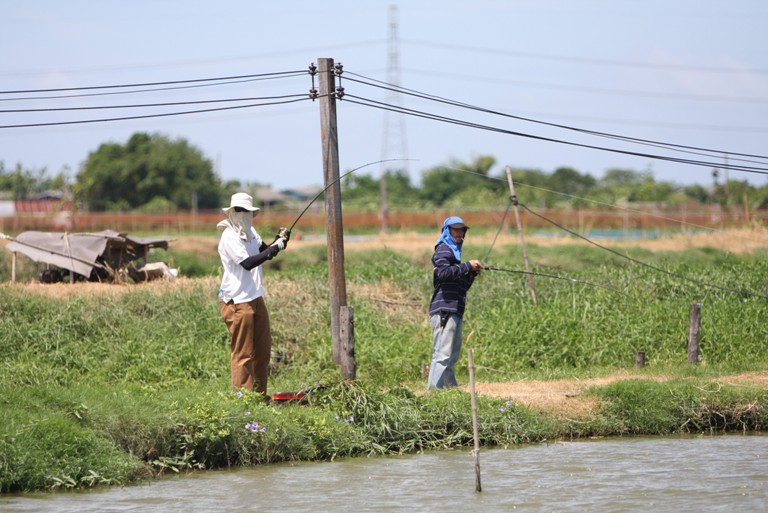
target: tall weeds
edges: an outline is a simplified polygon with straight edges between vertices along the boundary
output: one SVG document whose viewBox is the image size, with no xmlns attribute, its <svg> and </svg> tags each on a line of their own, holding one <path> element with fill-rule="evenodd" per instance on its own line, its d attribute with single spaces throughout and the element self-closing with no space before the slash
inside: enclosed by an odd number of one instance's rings
<svg viewBox="0 0 768 513">
<path fill-rule="evenodd" d="M 254 397 L 229 393 L 228 337 L 216 306 L 217 277 L 208 277 L 142 285 L 102 285 L 101 293 L 81 284 L 55 284 L 40 293 L 40 286 L 0 284 L 0 405 L 5 419 L 0 426 L 0 492 L 125 483 L 152 472 L 157 473 L 297 459 L 323 459 L 366 454 L 386 454 L 470 444 L 472 431 L 466 394 L 456 391 L 424 395 L 423 367 L 430 359 L 431 337 L 427 314 L 432 279 L 428 251 L 411 255 L 386 249 L 350 254 L 346 261 L 348 301 L 354 308 L 358 381 L 344 384 L 331 356 L 327 270 L 321 250 L 291 255 L 266 270 L 267 298 L 274 340 L 270 391 L 303 389 L 323 385 L 304 408 L 267 406 Z M 719 249 L 642 256 L 655 265 L 715 286 L 709 287 L 601 254 L 597 249 L 532 247 L 537 271 L 579 281 L 535 277 L 538 306 L 532 304 L 525 275 L 484 271 L 471 288 L 464 326 L 464 347 L 474 349 L 477 380 L 498 381 L 528 377 L 581 376 L 633 366 L 636 351 L 645 351 L 649 372 L 686 366 L 689 309 L 692 302 L 701 303 L 700 366 L 679 376 L 681 383 L 704 379 L 703 375 L 765 369 L 768 352 L 767 299 L 737 292 L 768 293 L 768 260 L 757 256 L 735 256 Z M 557 420 L 505 401 L 480 398 L 483 443 L 504 445 L 565 436 L 765 427 L 766 394 L 753 390 L 701 395 L 702 384 L 655 388 L 645 383 L 629 383 L 595 392 L 605 404 L 599 417 L 576 422 Z M 501 248 L 494 251 L 493 266 L 521 270 L 519 252 Z M 467 382 L 464 358 L 457 369 L 460 381 Z M 92 292 L 72 293 L 66 287 L 79 287 Z M 468 249 L 467 259 L 481 256 Z"/>
</svg>

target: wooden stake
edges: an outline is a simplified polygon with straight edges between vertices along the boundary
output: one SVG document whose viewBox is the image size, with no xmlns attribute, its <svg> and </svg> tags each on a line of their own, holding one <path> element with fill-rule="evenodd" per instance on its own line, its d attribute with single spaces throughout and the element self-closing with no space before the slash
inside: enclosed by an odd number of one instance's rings
<svg viewBox="0 0 768 513">
<path fill-rule="evenodd" d="M 470 348 L 468 352 L 468 357 L 471 395 L 471 407 L 473 428 L 476 483 L 476 492 L 482 492 L 479 455 L 480 450 L 477 411 L 477 403 L 475 389 L 474 367 L 473 356 L 473 352 Z"/>
<path fill-rule="evenodd" d="M 340 364 L 343 377 L 347 380 L 354 380 L 356 376 L 355 346 L 354 327 L 354 311 L 352 306 L 342 306 L 340 312 L 340 335 L 341 341 Z"/>
<path fill-rule="evenodd" d="M 694 364 L 694 365 L 698 363 L 699 353 L 700 318 L 701 303 L 692 303 L 690 307 L 689 340 L 688 338 L 688 363 Z"/>
<path fill-rule="evenodd" d="M 537 300 L 534 283 L 533 275 L 531 274 L 526 245 L 519 212 L 517 199 L 515 193 L 514 185 L 511 173 L 510 167 L 506 165 L 506 171 L 511 197 L 513 203 L 517 228 L 521 239 L 521 246 L 526 270 L 529 287 L 530 292 L 534 305 L 537 305 Z"/>
<path fill-rule="evenodd" d="M 645 365 L 645 352 L 639 350 L 636 354 L 635 366 L 639 368 L 643 368 Z"/>
</svg>

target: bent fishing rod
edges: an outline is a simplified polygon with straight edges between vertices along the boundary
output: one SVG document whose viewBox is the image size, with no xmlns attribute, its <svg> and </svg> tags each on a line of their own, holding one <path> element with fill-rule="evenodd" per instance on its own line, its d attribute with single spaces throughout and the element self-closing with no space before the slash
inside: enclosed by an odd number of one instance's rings
<svg viewBox="0 0 768 513">
<path fill-rule="evenodd" d="M 563 280 L 575 283 L 579 283 L 605 289 L 612 292 L 621 294 L 622 292 L 614 288 L 599 284 L 569 277 L 537 272 L 508 269 L 489 266 L 483 264 L 483 270 L 504 272 L 511 273 L 544 277 Z"/>
<path fill-rule="evenodd" d="M 386 159 L 367 163 L 344 173 L 324 187 L 305 207 L 286 231 L 289 236 L 294 227 L 314 202 L 324 194 L 329 188 L 337 183 L 343 178 L 356 171 L 369 166 L 386 162 L 413 160 L 411 159 Z"/>
</svg>

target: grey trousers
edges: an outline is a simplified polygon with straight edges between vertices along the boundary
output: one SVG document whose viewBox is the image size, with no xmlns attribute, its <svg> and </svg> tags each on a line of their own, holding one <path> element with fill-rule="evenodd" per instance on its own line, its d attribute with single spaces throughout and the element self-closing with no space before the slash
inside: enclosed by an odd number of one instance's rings
<svg viewBox="0 0 768 513">
<path fill-rule="evenodd" d="M 440 313 L 430 316 L 430 321 L 433 331 L 433 352 L 427 385 L 427 389 L 440 389 L 457 386 L 454 370 L 455 365 L 459 358 L 462 342 L 462 317 L 455 313 L 450 313 L 444 326 L 441 325 L 441 316 Z"/>
</svg>

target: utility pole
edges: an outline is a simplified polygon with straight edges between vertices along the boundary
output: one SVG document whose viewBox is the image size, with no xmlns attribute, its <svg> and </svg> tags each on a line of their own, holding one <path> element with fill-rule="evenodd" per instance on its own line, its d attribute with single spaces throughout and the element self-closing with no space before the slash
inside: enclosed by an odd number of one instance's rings
<svg viewBox="0 0 768 513">
<path fill-rule="evenodd" d="M 335 72 L 341 69 L 341 65 L 335 66 L 333 59 L 319 58 L 318 63 L 320 114 L 325 196 L 328 266 L 330 293 L 331 322 L 333 357 L 334 363 L 341 365 L 346 379 L 354 379 L 355 370 L 354 359 L 354 343 L 349 341 L 348 333 L 353 332 L 347 325 L 342 330 L 341 321 L 341 310 L 348 311 L 345 279 L 343 233 L 337 128 Z M 352 315 L 345 315 L 351 324 Z M 342 333 L 346 341 L 342 342 Z"/>
</svg>

